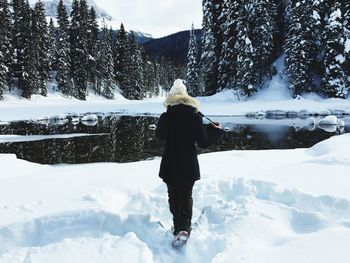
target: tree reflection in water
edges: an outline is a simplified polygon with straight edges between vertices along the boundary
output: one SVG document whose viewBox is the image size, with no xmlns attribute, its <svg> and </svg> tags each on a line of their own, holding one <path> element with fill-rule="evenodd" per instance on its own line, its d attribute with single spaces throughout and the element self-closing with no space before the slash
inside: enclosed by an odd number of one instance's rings
<svg viewBox="0 0 350 263">
<path fill-rule="evenodd" d="M 70 163 L 111 162 L 128 162 L 149 159 L 162 154 L 164 143 L 154 138 L 154 129 L 150 129 L 157 121 L 157 117 L 143 116 L 117 116 L 98 116 L 90 120 L 82 119 L 76 116 L 70 116 L 65 119 L 52 118 L 47 120 L 11 122 L 5 125 L 0 125 L 0 135 L 26 135 L 22 141 L 17 141 L 9 139 L 5 140 L 0 138 L 0 153 L 14 153 L 19 158 L 38 163 L 47 164 Z M 295 127 L 292 119 L 289 124 L 277 125 L 253 123 L 245 124 L 228 122 L 223 125 L 229 127 L 219 144 L 204 150 L 199 149 L 199 153 L 228 150 L 247 150 L 280 149 L 306 148 L 337 134 L 349 132 L 348 125 L 341 131 L 330 129 L 326 131 L 322 129 L 310 129 L 310 127 Z M 49 138 L 58 134 L 66 134 L 66 138 Z M 31 135 L 42 135 L 43 137 L 33 141 Z M 74 134 L 80 136 L 74 137 L 69 136 Z"/>
</svg>

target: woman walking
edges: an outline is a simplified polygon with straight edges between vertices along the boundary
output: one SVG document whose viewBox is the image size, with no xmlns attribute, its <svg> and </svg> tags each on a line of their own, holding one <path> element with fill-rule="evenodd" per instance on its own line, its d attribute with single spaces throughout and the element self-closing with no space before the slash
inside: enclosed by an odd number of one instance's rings
<svg viewBox="0 0 350 263">
<path fill-rule="evenodd" d="M 173 233 L 175 236 L 173 243 L 174 246 L 180 246 L 186 243 L 191 229 L 192 208 L 193 204 L 192 191 L 195 181 L 200 179 L 200 172 L 196 149 L 196 144 L 202 148 L 208 147 L 211 141 L 215 141 L 224 133 L 219 124 L 210 124 L 208 137 L 208 131 L 204 128 L 200 110 L 200 106 L 198 101 L 187 94 L 187 88 L 179 78 L 174 83 L 164 103 L 167 111 L 160 116 L 156 131 L 156 136 L 165 142 L 165 147 L 160 168 L 159 175 L 167 185 L 169 205 L 173 218 Z"/>
</svg>

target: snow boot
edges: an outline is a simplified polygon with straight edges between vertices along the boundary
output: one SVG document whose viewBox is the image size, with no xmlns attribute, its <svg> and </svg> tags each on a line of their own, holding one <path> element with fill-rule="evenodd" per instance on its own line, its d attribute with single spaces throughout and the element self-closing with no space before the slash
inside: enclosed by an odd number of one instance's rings
<svg viewBox="0 0 350 263">
<path fill-rule="evenodd" d="M 185 245 L 187 241 L 189 238 L 189 233 L 186 231 L 180 231 L 176 236 L 174 240 L 172 242 L 172 246 L 175 248 L 179 248 Z"/>
</svg>

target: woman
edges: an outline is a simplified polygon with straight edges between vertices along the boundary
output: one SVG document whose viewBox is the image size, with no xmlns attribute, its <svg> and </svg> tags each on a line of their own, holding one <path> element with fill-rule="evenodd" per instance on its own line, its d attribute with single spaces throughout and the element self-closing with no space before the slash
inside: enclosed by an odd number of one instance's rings
<svg viewBox="0 0 350 263">
<path fill-rule="evenodd" d="M 200 179 L 200 172 L 196 149 L 196 142 L 199 147 L 204 148 L 208 147 L 210 141 L 216 140 L 222 135 L 223 131 L 219 125 L 211 124 L 209 128 L 210 134 L 210 138 L 208 138 L 208 131 L 204 128 L 199 106 L 199 102 L 188 95 L 186 87 L 179 78 L 174 83 L 164 103 L 167 111 L 160 116 L 156 131 L 156 136 L 165 141 L 165 147 L 160 168 L 159 175 L 167 185 L 170 210 L 173 216 L 173 223 L 175 239 L 172 245 L 180 245 L 185 243 L 189 236 L 191 224 L 193 200 L 192 197 L 192 191 L 195 181 Z"/>
</svg>

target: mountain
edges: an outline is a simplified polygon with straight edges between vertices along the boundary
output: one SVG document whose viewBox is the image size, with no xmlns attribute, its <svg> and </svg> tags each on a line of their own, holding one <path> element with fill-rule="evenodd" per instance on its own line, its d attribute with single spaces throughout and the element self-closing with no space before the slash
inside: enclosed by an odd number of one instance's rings
<svg viewBox="0 0 350 263">
<path fill-rule="evenodd" d="M 173 61 L 179 65 L 183 65 L 187 63 L 187 57 L 188 47 L 189 43 L 190 31 L 182 31 L 162 38 L 154 39 L 148 41 L 143 44 L 146 53 L 155 58 L 158 59 L 162 57 L 169 59 Z M 202 33 L 200 29 L 196 29 L 195 32 L 199 49 L 201 52 L 201 39 Z"/>
<path fill-rule="evenodd" d="M 89 7 L 93 6 L 96 12 L 97 20 L 101 28 L 104 22 L 107 26 L 111 26 L 115 29 L 119 28 L 120 24 L 114 20 L 112 16 L 108 14 L 105 10 L 97 6 L 95 2 L 92 0 L 87 0 L 87 3 Z M 57 8 L 59 4 L 60 0 L 51 0 L 47 1 L 43 1 L 46 11 L 46 15 L 48 19 L 52 17 L 54 21 L 56 21 L 57 13 Z M 134 31 L 135 36 L 138 43 L 142 44 L 153 39 L 151 35 L 149 34 L 137 31 Z M 69 13 L 70 15 L 71 11 L 72 0 L 63 0 L 63 2 L 66 8 L 68 15 Z M 33 6 L 34 6 L 37 1 L 38 0 L 31 0 L 29 1 L 32 7 Z"/>
<path fill-rule="evenodd" d="M 149 41 L 153 39 L 152 35 L 140 31 L 128 30 L 130 31 L 126 31 L 130 34 L 132 32 L 134 33 L 136 40 L 139 44 L 142 44 Z M 113 30 L 113 34 L 115 34 L 114 36 L 118 33 L 120 26 L 120 22 L 117 21 L 113 19 L 109 21 L 103 21 L 103 19 L 97 19 L 98 23 L 101 28 L 105 25 L 104 24 L 108 27 L 107 28 L 111 27 Z"/>
<path fill-rule="evenodd" d="M 154 40 L 153 39 L 152 35 L 138 31 L 133 31 L 136 38 L 136 40 L 139 44 L 143 44 L 150 41 L 150 40 Z"/>
</svg>

